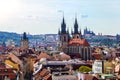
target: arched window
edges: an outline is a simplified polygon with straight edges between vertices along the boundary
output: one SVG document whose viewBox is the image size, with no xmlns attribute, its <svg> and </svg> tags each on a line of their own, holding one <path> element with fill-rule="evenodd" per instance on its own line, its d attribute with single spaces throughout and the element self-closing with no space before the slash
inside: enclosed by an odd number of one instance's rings
<svg viewBox="0 0 120 80">
<path fill-rule="evenodd" d="M 64 36 L 64 41 L 66 41 L 66 36 Z"/>
<path fill-rule="evenodd" d="M 78 38 L 79 38 L 78 34 L 77 37 Z"/>
</svg>

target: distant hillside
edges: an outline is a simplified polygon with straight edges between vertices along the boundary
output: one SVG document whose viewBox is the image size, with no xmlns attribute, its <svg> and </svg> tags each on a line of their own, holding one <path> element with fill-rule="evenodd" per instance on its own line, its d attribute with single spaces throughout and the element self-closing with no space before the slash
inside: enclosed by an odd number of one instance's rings
<svg viewBox="0 0 120 80">
<path fill-rule="evenodd" d="M 21 39 L 22 35 L 17 33 L 8 32 L 4 32 L 0 31 L 0 45 L 2 45 L 4 41 L 7 45 L 13 44 L 12 43 L 13 41 L 15 45 L 19 46 L 20 44 Z M 30 45 L 32 45 L 36 44 L 37 41 L 38 43 L 51 41 L 52 42 L 53 41 L 57 41 L 58 39 L 58 35 L 56 34 L 41 34 L 39 35 L 27 35 L 27 36 L 29 40 Z"/>
<path fill-rule="evenodd" d="M 32 46 L 30 47 L 35 46 L 52 46 L 57 47 L 58 39 L 59 41 L 58 34 L 46 34 L 32 35 L 28 34 L 27 36 L 29 40 L 29 46 Z M 14 43 L 16 46 L 20 46 L 20 43 L 22 35 L 17 33 L 9 32 L 4 32 L 0 31 L 0 45 L 2 45 L 4 41 L 6 44 L 6 45 L 10 45 Z M 109 45 L 110 46 L 116 44 L 117 40 L 116 42 L 116 36 L 112 37 L 113 38 L 106 36 L 92 36 L 87 38 L 86 38 L 91 45 L 97 45 L 95 44 L 102 45 Z M 118 35 L 117 37 L 120 42 L 120 36 Z"/>
<path fill-rule="evenodd" d="M 2 31 L 0 31 L 0 44 L 2 44 L 3 42 L 9 42 L 9 41 L 12 41 L 12 40 L 15 41 L 16 45 L 19 45 L 19 42 L 20 42 L 20 34 L 17 34 L 18 33 L 2 32 Z M 18 44 L 17 44 L 18 43 Z"/>
</svg>

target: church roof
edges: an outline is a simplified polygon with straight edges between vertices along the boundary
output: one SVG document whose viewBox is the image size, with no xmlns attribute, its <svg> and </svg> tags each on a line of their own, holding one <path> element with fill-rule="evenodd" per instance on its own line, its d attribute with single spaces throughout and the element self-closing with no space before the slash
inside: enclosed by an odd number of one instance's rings
<svg viewBox="0 0 120 80">
<path fill-rule="evenodd" d="M 75 45 L 86 46 L 90 46 L 90 45 L 87 41 L 86 39 L 82 38 L 83 39 L 78 38 L 74 38 L 69 41 L 69 45 Z"/>
</svg>

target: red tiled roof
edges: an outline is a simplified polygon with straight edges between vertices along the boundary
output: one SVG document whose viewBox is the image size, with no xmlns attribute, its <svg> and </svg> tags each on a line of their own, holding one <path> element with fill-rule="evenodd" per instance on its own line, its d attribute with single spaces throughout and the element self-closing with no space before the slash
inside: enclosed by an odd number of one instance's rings
<svg viewBox="0 0 120 80">
<path fill-rule="evenodd" d="M 92 56 L 96 59 L 100 59 L 102 56 L 102 54 L 98 53 L 92 53 Z"/>
<path fill-rule="evenodd" d="M 50 57 L 47 53 L 43 53 L 43 52 L 38 56 L 38 60 L 39 59 L 43 58 L 50 59 Z"/>
<path fill-rule="evenodd" d="M 0 61 L 5 61 L 6 58 L 7 60 L 7 54 L 0 54 Z"/>
<path fill-rule="evenodd" d="M 5 63 L 1 62 L 0 63 L 0 69 L 3 68 L 5 68 Z"/>
<path fill-rule="evenodd" d="M 43 77 L 44 77 L 47 72 L 48 72 L 47 69 L 43 69 L 40 73 L 40 76 Z"/>
<path fill-rule="evenodd" d="M 84 39 L 72 39 L 69 41 L 69 45 L 75 44 L 83 46 L 90 46 L 86 39 L 82 38 Z"/>
<path fill-rule="evenodd" d="M 60 60 L 60 55 L 58 54 L 53 54 L 53 59 L 56 60 Z"/>
<path fill-rule="evenodd" d="M 9 75 L 7 76 L 11 79 L 14 79 L 16 76 L 16 72 L 15 74 L 14 70 L 17 71 L 15 69 L 11 68 L 3 68 L 1 69 L 0 70 L 0 76 L 2 76 Z"/>
<path fill-rule="evenodd" d="M 98 80 L 96 77 L 88 74 L 85 74 L 85 80 Z"/>
<path fill-rule="evenodd" d="M 8 58 L 9 58 L 14 62 L 20 64 L 22 64 L 22 62 L 15 54 L 11 53 L 9 55 L 8 53 Z"/>
<path fill-rule="evenodd" d="M 60 54 L 61 60 L 69 60 L 70 58 L 70 56 L 64 53 L 62 53 Z"/>
<path fill-rule="evenodd" d="M 50 78 L 52 75 L 50 73 L 43 78 L 46 80 L 52 80 L 52 78 Z"/>
</svg>

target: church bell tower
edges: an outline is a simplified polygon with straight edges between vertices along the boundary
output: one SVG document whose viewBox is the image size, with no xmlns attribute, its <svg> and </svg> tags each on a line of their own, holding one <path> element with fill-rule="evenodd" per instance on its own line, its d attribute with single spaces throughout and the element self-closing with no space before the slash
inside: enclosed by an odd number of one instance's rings
<svg viewBox="0 0 120 80">
<path fill-rule="evenodd" d="M 74 38 L 81 38 L 81 34 L 82 36 L 81 32 L 81 31 L 82 30 L 78 31 L 78 25 L 77 18 L 75 18 L 74 28 L 74 32 L 72 32 L 73 39 Z"/>
<path fill-rule="evenodd" d="M 29 46 L 28 39 L 25 31 L 23 34 L 23 37 L 21 39 L 21 48 L 24 49 L 28 49 Z"/>
<path fill-rule="evenodd" d="M 60 29 L 58 33 L 59 35 L 59 41 L 60 39 L 59 46 L 59 50 L 64 52 L 67 53 L 68 51 L 67 46 L 68 48 L 68 42 L 70 38 L 69 34 L 69 30 L 66 30 L 66 24 L 64 18 L 64 16 L 61 24 L 61 31 Z"/>
</svg>

